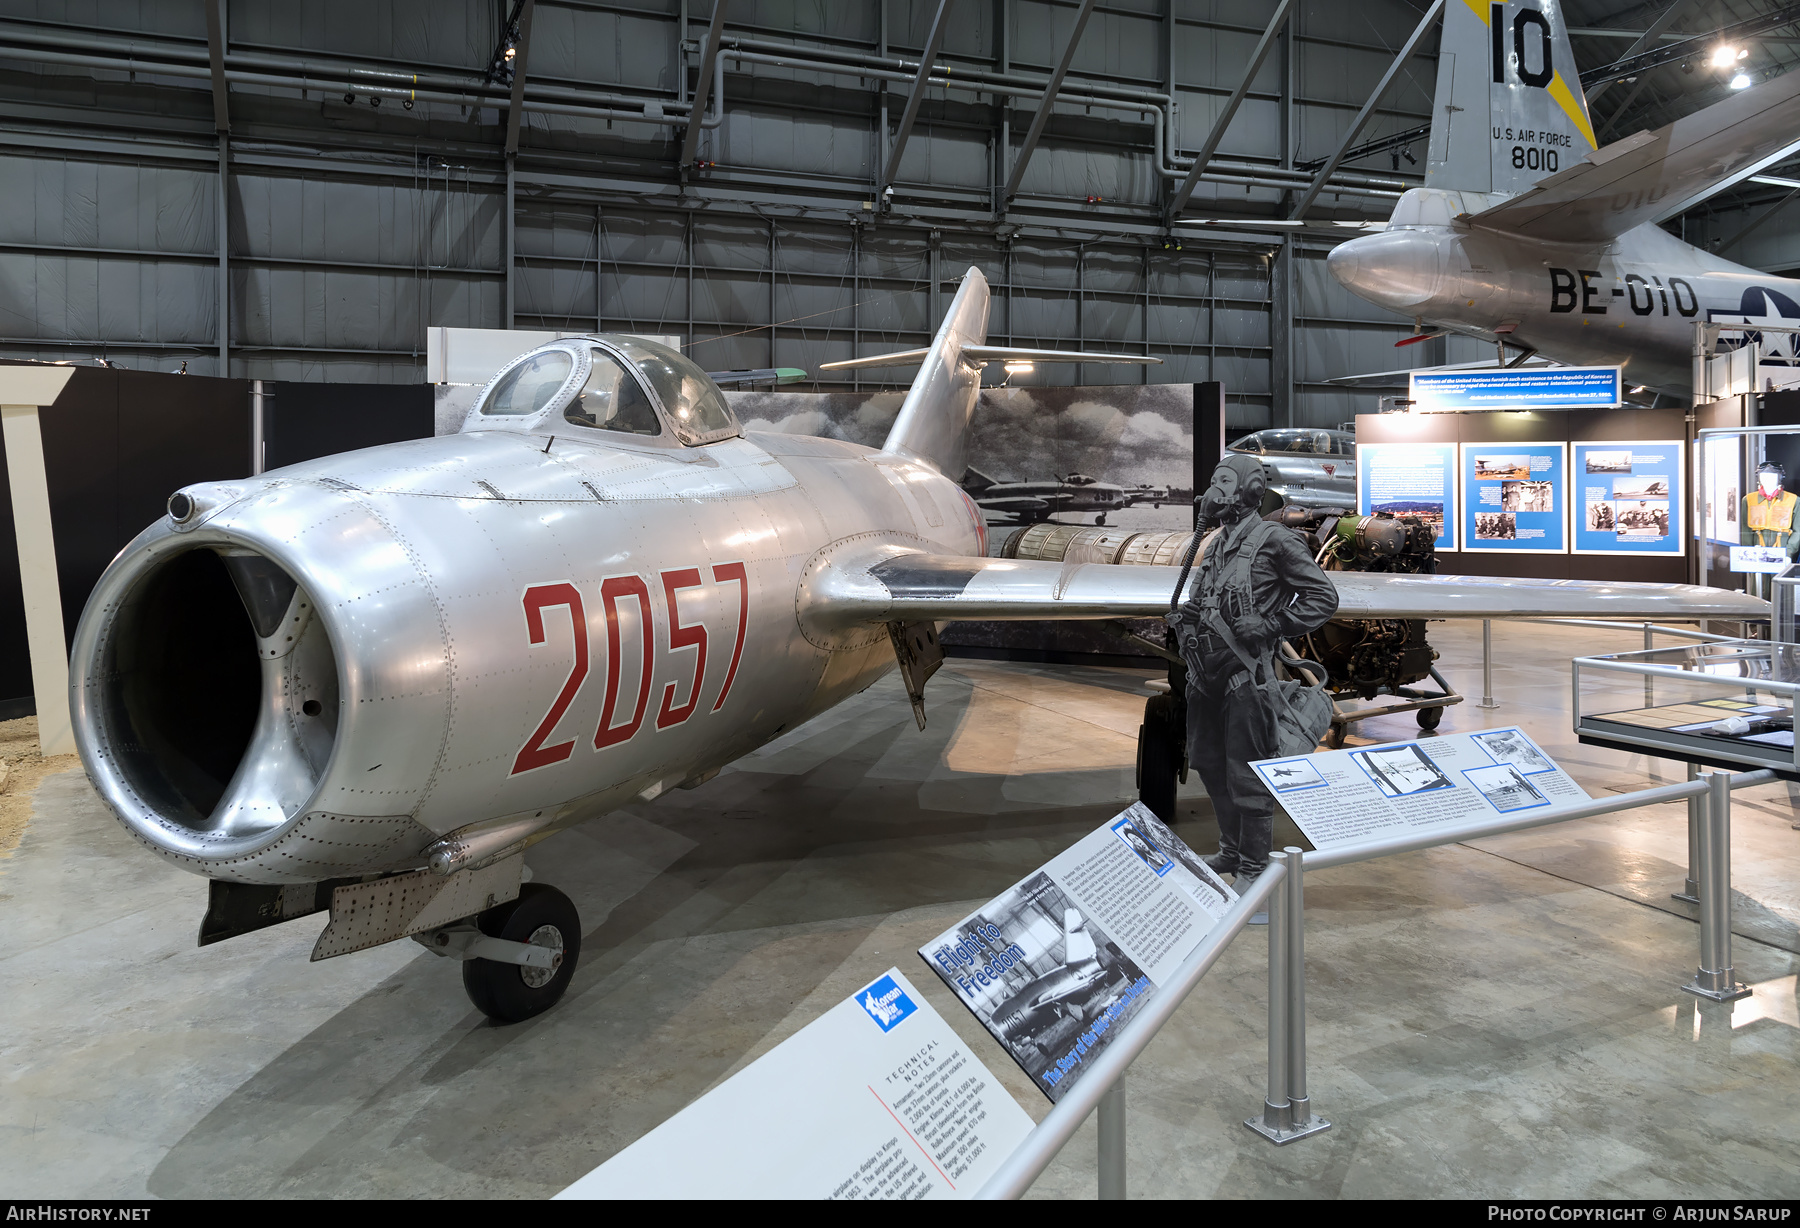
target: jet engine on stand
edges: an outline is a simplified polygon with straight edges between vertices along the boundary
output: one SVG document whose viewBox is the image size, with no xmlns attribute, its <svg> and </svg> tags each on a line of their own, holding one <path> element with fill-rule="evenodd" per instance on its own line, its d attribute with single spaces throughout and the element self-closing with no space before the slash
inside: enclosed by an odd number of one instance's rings
<svg viewBox="0 0 1800 1228">
<path fill-rule="evenodd" d="M 1334 619 L 1315 632 L 1282 646 L 1295 671 L 1323 668 L 1334 708 L 1329 744 L 1341 746 L 1348 724 L 1368 717 L 1413 711 L 1422 730 L 1436 729 L 1445 707 L 1462 701 L 1435 668 L 1436 652 L 1427 642 L 1425 619 Z M 1358 516 L 1343 509 L 1283 507 L 1264 516 L 1306 537 L 1320 565 L 1328 571 L 1434 574 L 1436 530 L 1418 517 Z M 1151 697 L 1140 733 L 1138 776 L 1143 800 L 1166 819 L 1172 811 L 1176 778 L 1186 779 L 1184 723 L 1185 667 L 1166 645 L 1162 627 L 1151 620 L 1116 620 L 1112 625 L 1121 639 L 1170 662 L 1169 693 Z M 1045 523 L 1012 533 L 999 551 L 1003 557 L 1057 562 L 1179 566 L 1194 535 L 1189 531 L 1137 531 Z M 1436 685 L 1436 691 L 1415 688 L 1428 679 Z"/>
</svg>

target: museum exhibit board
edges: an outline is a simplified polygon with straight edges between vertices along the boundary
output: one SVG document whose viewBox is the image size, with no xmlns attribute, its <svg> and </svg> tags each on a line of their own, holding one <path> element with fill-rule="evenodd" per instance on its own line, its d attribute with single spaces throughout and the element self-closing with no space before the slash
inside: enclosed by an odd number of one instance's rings
<svg viewBox="0 0 1800 1228">
<path fill-rule="evenodd" d="M 1498 443 L 1462 443 L 1460 477 L 1458 485 L 1458 521 L 1463 550 L 1561 554 L 1566 550 L 1568 517 L 1567 446 L 1561 442 L 1538 444 Z"/>
<path fill-rule="evenodd" d="M 1653 554 L 1686 556 L 1686 539 L 1684 534 L 1686 493 L 1683 444 L 1677 440 L 1656 441 L 1616 441 L 1576 444 L 1573 451 L 1571 484 L 1576 493 L 1573 553 L 1579 554 Z"/>
<path fill-rule="evenodd" d="M 1437 526 L 1436 549 L 1441 552 L 1457 550 L 1457 524 L 1455 515 L 1456 445 L 1450 442 L 1402 441 L 1387 443 L 1362 443 L 1360 433 L 1357 448 L 1357 494 L 1359 515 L 1386 513 L 1398 516 L 1414 516 Z"/>
<path fill-rule="evenodd" d="M 1457 449 L 1457 477 L 1461 479 L 1463 444 L 1503 449 L 1493 456 L 1536 446 L 1566 445 L 1564 496 L 1567 509 L 1564 551 L 1555 554 L 1544 548 L 1476 548 L 1459 534 L 1457 549 L 1438 553 L 1439 573 L 1503 577 L 1692 583 L 1692 563 L 1679 548 L 1672 552 L 1633 549 L 1616 553 L 1572 553 L 1580 527 L 1582 478 L 1575 455 L 1577 446 L 1603 446 L 1616 441 L 1686 440 L 1692 427 L 1686 407 L 1651 409 L 1474 412 L 1433 414 L 1397 412 L 1357 416 L 1357 448 L 1406 443 L 1450 445 Z M 1690 504 L 1693 497 L 1690 474 L 1671 470 L 1669 477 Z M 1683 528 L 1692 523 L 1691 507 L 1680 508 Z"/>
</svg>

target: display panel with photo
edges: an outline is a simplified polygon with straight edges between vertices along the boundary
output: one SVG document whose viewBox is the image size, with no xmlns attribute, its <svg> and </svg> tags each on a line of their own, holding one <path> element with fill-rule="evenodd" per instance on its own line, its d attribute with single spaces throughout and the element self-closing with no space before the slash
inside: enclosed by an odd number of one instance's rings
<svg viewBox="0 0 1800 1228">
<path fill-rule="evenodd" d="M 1365 771 L 1383 793 L 1390 797 L 1408 796 L 1453 787 L 1453 780 L 1415 743 L 1400 746 L 1353 752 L 1350 757 Z"/>
<path fill-rule="evenodd" d="M 1555 766 L 1548 756 L 1518 728 L 1503 729 L 1470 734 L 1471 739 L 1492 757 L 1496 763 L 1514 766 L 1527 774 L 1554 770 Z"/>
<path fill-rule="evenodd" d="M 1498 812 L 1505 813 L 1549 804 L 1549 799 L 1528 780 L 1517 767 L 1510 764 L 1501 764 L 1485 768 L 1465 769 L 1462 774 Z"/>
<path fill-rule="evenodd" d="M 1682 440 L 1635 442 L 1575 443 L 1572 468 L 1575 472 L 1573 499 L 1576 509 L 1573 553 L 1679 555 L 1685 552 L 1685 472 Z"/>
<path fill-rule="evenodd" d="M 1560 442 L 1512 443 L 1502 451 L 1495 445 L 1461 444 L 1460 520 L 1468 550 L 1516 553 L 1561 553 L 1566 549 L 1568 512 L 1566 493 L 1567 446 Z"/>
<path fill-rule="evenodd" d="M 1549 513 L 1554 511 L 1554 486 L 1548 481 L 1504 481 L 1501 485 L 1501 507 L 1506 512 Z"/>
<path fill-rule="evenodd" d="M 1438 529 L 1434 547 L 1439 552 L 1459 549 L 1459 533 L 1454 509 L 1457 483 L 1457 444 L 1444 442 L 1357 444 L 1357 506 L 1360 515 L 1386 513 L 1396 516 L 1416 516 Z"/>
<path fill-rule="evenodd" d="M 1629 450 L 1597 449 L 1587 451 L 1584 458 L 1583 473 L 1590 474 L 1630 473 L 1632 469 L 1632 454 Z"/>
<path fill-rule="evenodd" d="M 1316 767 L 1305 757 L 1285 760 L 1258 766 L 1257 770 L 1271 789 L 1278 794 L 1300 790 L 1325 787 L 1325 782 Z"/>
</svg>

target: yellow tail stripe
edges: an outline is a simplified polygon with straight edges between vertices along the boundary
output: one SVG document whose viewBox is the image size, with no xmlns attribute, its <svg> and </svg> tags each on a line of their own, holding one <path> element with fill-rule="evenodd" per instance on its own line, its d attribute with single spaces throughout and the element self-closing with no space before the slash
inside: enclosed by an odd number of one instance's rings
<svg viewBox="0 0 1800 1228">
<path fill-rule="evenodd" d="M 1486 26 L 1491 26 L 1490 18 L 1488 12 L 1488 0 L 1465 0 L 1466 4 L 1482 22 Z"/>
<path fill-rule="evenodd" d="M 1548 89 L 1549 94 L 1570 119 L 1592 148 L 1598 147 L 1584 103 L 1576 98 L 1561 74 L 1556 73 Z"/>
</svg>

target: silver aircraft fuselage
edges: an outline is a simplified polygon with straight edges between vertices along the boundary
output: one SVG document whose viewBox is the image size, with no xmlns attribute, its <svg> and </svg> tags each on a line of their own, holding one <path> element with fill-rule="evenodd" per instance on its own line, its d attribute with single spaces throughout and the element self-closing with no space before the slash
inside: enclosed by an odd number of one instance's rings
<svg viewBox="0 0 1800 1228">
<path fill-rule="evenodd" d="M 1364 299 L 1429 325 L 1529 348 L 1561 364 L 1623 366 L 1626 382 L 1678 394 L 1692 388 L 1695 321 L 1722 323 L 1752 332 L 1757 324 L 1800 326 L 1800 281 L 1772 276 L 1713 256 L 1678 240 L 1654 224 L 1641 225 L 1604 244 L 1559 244 L 1485 230 L 1454 220 L 1458 215 L 1477 213 L 1501 197 L 1429 189 L 1412 189 L 1397 204 L 1387 230 L 1341 243 L 1327 259 L 1336 280 Z"/>
<path fill-rule="evenodd" d="M 796 594 L 837 545 L 855 549 L 883 544 L 961 556 L 985 553 L 981 516 L 953 482 L 926 465 L 845 442 L 781 434 L 729 438 L 697 447 L 577 429 L 556 418 L 347 453 L 238 482 L 187 488 L 199 510 L 185 524 L 162 518 L 127 547 L 97 588 L 77 638 L 72 695 L 90 777 L 123 821 L 159 854 L 209 877 L 252 883 L 300 883 L 418 864 L 421 847 L 473 824 L 549 832 L 667 787 L 700 782 L 724 765 L 867 686 L 895 666 L 895 648 L 880 624 L 826 634 L 796 619 Z M 203 586 L 208 559 L 232 555 L 271 560 L 299 583 L 282 625 L 259 641 L 261 705 L 240 766 L 219 798 L 182 763 L 212 754 L 132 684 L 135 625 L 182 616 L 180 585 Z M 179 564 L 189 570 L 167 584 L 156 577 Z"/>
</svg>

